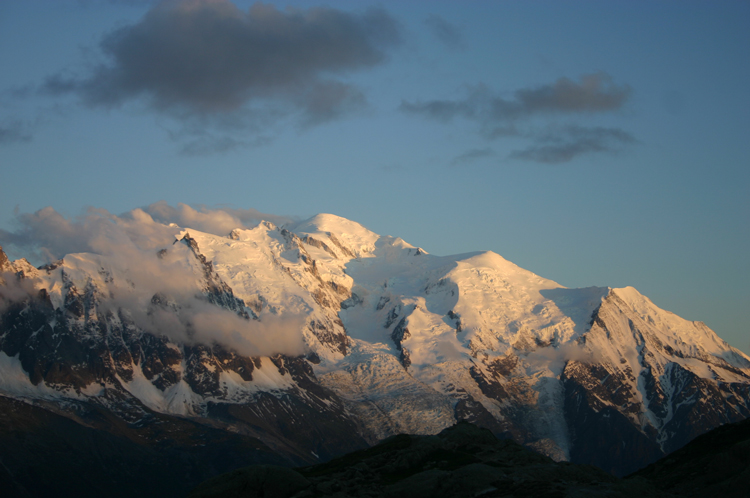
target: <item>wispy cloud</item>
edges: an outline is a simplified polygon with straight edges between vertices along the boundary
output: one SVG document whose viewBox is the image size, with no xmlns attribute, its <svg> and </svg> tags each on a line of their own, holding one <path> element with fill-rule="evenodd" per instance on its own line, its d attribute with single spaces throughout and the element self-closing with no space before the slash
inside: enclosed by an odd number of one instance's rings
<svg viewBox="0 0 750 498">
<path fill-rule="evenodd" d="M 179 226 L 194 228 L 202 231 L 219 235 L 226 235 L 235 228 L 251 228 L 256 226 L 262 221 L 269 221 L 279 226 L 298 220 L 292 217 L 264 213 L 254 209 L 240 209 L 228 207 L 211 207 L 203 205 L 198 205 L 194 207 L 182 203 L 172 206 L 164 201 L 159 201 L 141 209 L 159 223 L 168 225 L 173 223 Z M 133 216 L 134 211 L 123 216 Z"/>
<path fill-rule="evenodd" d="M 32 139 L 32 135 L 27 124 L 20 120 L 14 120 L 4 123 L 0 123 L 0 144 L 5 144 L 19 142 L 27 142 Z"/>
<path fill-rule="evenodd" d="M 536 136 L 532 145 L 525 149 L 510 153 L 511 158 L 551 164 L 567 162 L 578 156 L 593 152 L 619 152 L 623 147 L 638 142 L 631 134 L 616 128 L 568 126 L 557 129 Z"/>
<path fill-rule="evenodd" d="M 511 104 L 505 111 L 514 111 L 527 114 L 550 112 L 606 112 L 620 109 L 631 94 L 631 89 L 629 85 L 617 85 L 607 73 L 597 73 L 582 76 L 579 83 L 566 78 L 560 78 L 555 83 L 534 88 L 516 90 L 516 99 L 518 103 L 515 107 Z"/>
<path fill-rule="evenodd" d="M 479 133 L 488 139 L 511 137 L 525 137 L 535 142 L 529 149 L 513 153 L 510 157 L 541 162 L 566 162 L 583 153 L 612 151 L 617 148 L 612 144 L 623 145 L 635 142 L 634 138 L 625 131 L 614 128 L 588 128 L 576 125 L 552 126 L 543 134 L 539 134 L 523 125 L 533 119 L 551 120 L 561 117 L 580 119 L 590 115 L 611 113 L 622 109 L 632 94 L 630 85 L 618 84 L 607 73 L 596 73 L 581 76 L 578 81 L 563 77 L 550 84 L 516 90 L 510 98 L 502 97 L 485 85 L 471 86 L 462 98 L 421 101 L 402 101 L 400 111 L 447 123 L 459 119 L 477 123 Z"/>
<path fill-rule="evenodd" d="M 424 22 L 432 34 L 441 42 L 446 46 L 452 49 L 460 49 L 464 48 L 464 37 L 462 31 L 457 27 L 440 16 L 436 14 L 431 14 Z"/>
<path fill-rule="evenodd" d="M 409 102 L 403 101 L 400 107 L 402 111 L 444 121 L 448 121 L 459 117 L 478 121 L 488 128 L 496 125 L 537 115 L 547 115 L 581 113 L 602 113 L 620 109 L 630 96 L 631 88 L 627 85 L 616 85 L 605 72 L 581 76 L 579 83 L 564 77 L 553 83 L 537 87 L 515 90 L 513 99 L 507 99 L 497 96 L 485 85 L 470 87 L 467 95 L 463 98 L 455 100 L 438 100 Z"/>
<path fill-rule="evenodd" d="M 465 152 L 453 158 L 450 162 L 451 166 L 456 166 L 474 161 L 480 159 L 495 156 L 495 152 L 490 148 L 484 148 L 480 149 L 472 149 Z"/>
</svg>

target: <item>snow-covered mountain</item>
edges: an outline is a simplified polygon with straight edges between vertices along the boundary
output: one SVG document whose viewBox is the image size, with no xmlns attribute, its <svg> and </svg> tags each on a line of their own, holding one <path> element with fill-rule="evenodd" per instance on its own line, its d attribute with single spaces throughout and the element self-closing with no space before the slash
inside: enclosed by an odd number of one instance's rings
<svg viewBox="0 0 750 498">
<path fill-rule="evenodd" d="M 140 427 L 159 416 L 176 416 L 257 439 L 294 462 L 316 462 L 398 433 L 435 434 L 459 420 L 468 420 L 560 460 L 595 464 L 620 475 L 637 469 L 717 425 L 750 417 L 750 358 L 731 347 L 701 322 L 690 322 L 658 307 L 632 287 L 568 289 L 519 267 L 490 251 L 438 257 L 395 237 L 377 235 L 357 223 L 323 213 L 308 220 L 281 228 L 267 222 L 221 236 L 180 228 L 173 244 L 154 251 L 113 250 L 102 254 L 70 254 L 53 264 L 35 268 L 24 260 L 10 262 L 0 249 L 0 394 L 73 414 L 84 405 L 106 410 L 131 427 Z"/>
</svg>

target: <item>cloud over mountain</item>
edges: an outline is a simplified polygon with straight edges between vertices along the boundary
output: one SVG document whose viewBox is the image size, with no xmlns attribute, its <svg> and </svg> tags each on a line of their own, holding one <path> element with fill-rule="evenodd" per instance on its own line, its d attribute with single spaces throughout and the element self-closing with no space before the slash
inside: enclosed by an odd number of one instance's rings
<svg viewBox="0 0 750 498">
<path fill-rule="evenodd" d="M 183 253 L 171 257 L 162 250 L 172 248 L 181 229 L 175 223 L 193 229 L 226 236 L 231 229 L 254 227 L 263 218 L 279 222 L 290 221 L 283 217 L 264 214 L 252 209 L 192 207 L 181 203 L 174 208 L 163 201 L 116 216 L 103 209 L 91 208 L 76 218 L 66 218 L 50 206 L 33 213 L 21 213 L 16 216 L 16 231 L 0 230 L 0 243 L 6 251 L 10 245 L 33 260 L 51 262 L 59 259 L 108 262 L 101 265 L 112 265 L 120 270 L 130 285 L 107 284 L 110 300 L 101 305 L 115 313 L 122 309 L 128 310 L 130 319 L 144 330 L 168 336 L 173 340 L 187 343 L 224 344 L 248 356 L 269 355 L 281 352 L 293 355 L 303 354 L 304 348 L 300 331 L 304 325 L 302 317 L 294 313 L 266 316 L 260 321 L 247 319 L 230 310 L 219 307 L 207 301 L 197 286 L 194 270 L 186 262 Z M 0 312 L 9 301 L 20 301 L 35 294 L 33 276 L 28 279 L 4 278 L 0 272 Z M 145 307 L 158 294 L 168 304 L 149 308 Z M 87 253 L 80 257 L 74 253 Z"/>
<path fill-rule="evenodd" d="M 84 252 L 107 255 L 122 252 L 126 247 L 136 252 L 152 252 L 173 242 L 180 229 L 170 224 L 194 229 L 218 235 L 226 235 L 235 228 L 252 228 L 264 219 L 280 225 L 290 222 L 293 218 L 263 213 L 253 209 L 194 207 L 181 203 L 172 206 L 162 201 L 118 215 L 101 208 L 89 208 L 77 217 L 67 218 L 50 206 L 32 213 L 18 213 L 14 221 L 16 229 L 12 231 L 0 229 L 0 241 L 5 246 L 9 245 L 38 261 L 54 261 L 69 253 Z"/>
</svg>

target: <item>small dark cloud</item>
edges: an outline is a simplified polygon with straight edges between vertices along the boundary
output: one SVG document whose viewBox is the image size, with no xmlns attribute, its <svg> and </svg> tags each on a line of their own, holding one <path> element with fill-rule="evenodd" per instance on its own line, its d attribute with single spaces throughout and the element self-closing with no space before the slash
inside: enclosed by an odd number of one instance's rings
<svg viewBox="0 0 750 498">
<path fill-rule="evenodd" d="M 0 145 L 5 144 L 21 142 L 27 142 L 32 140 L 32 135 L 27 124 L 20 120 L 16 120 L 0 124 Z"/>
<path fill-rule="evenodd" d="M 516 92 L 516 98 L 521 107 L 520 112 L 527 114 L 551 112 L 606 112 L 620 109 L 631 94 L 631 88 L 627 85 L 616 85 L 607 73 L 596 73 L 582 76 L 579 83 L 566 78 L 560 78 L 554 84 L 546 85 L 531 89 L 521 89 Z"/>
<path fill-rule="evenodd" d="M 494 151 L 490 148 L 484 148 L 480 149 L 472 149 L 465 152 L 454 158 L 450 161 L 451 166 L 456 166 L 484 158 L 491 157 L 496 155 Z"/>
<path fill-rule="evenodd" d="M 559 163 L 569 161 L 582 154 L 593 152 L 614 152 L 636 141 L 632 135 L 618 128 L 584 127 L 578 125 L 548 126 L 547 131 L 541 134 L 530 130 L 530 123 L 562 117 L 584 119 L 589 115 L 611 113 L 622 109 L 632 93 L 630 86 L 618 84 L 606 73 L 582 75 L 577 82 L 568 78 L 561 78 L 550 84 L 516 90 L 510 98 L 500 96 L 484 85 L 468 87 L 465 96 L 459 99 L 451 99 L 410 102 L 402 101 L 400 111 L 444 122 L 462 119 L 476 123 L 480 134 L 490 140 L 512 137 L 531 140 L 529 148 L 511 153 L 512 158 L 548 163 Z M 461 160 L 462 156 L 457 156 L 451 164 Z"/>
<path fill-rule="evenodd" d="M 88 75 L 55 74 L 46 79 L 40 89 L 42 93 L 55 96 L 74 94 L 91 107 L 116 108 L 130 101 L 143 99 L 152 109 L 186 123 L 197 120 L 213 126 L 226 115 L 253 115 L 271 102 L 279 117 L 294 116 L 299 126 L 305 127 L 336 119 L 363 107 L 367 100 L 360 89 L 340 79 L 349 73 L 378 65 L 386 60 L 388 51 L 401 42 L 401 26 L 384 10 L 376 7 L 357 14 L 324 7 L 279 10 L 273 5 L 257 3 L 244 12 L 227 0 L 160 1 L 137 23 L 116 29 L 103 37 L 99 47 L 108 60 L 94 67 Z"/>
<path fill-rule="evenodd" d="M 495 95 L 484 85 L 470 87 L 467 97 L 456 100 L 440 100 L 409 102 L 403 101 L 399 109 L 405 112 L 422 115 L 432 119 L 447 121 L 459 117 L 478 121 L 488 127 L 534 116 L 543 115 L 582 113 L 599 113 L 620 110 L 631 94 L 631 88 L 627 85 L 616 85 L 610 76 L 604 73 L 598 73 L 581 76 L 579 83 L 564 77 L 553 83 L 537 87 L 515 90 L 513 99 L 506 99 Z"/>
<path fill-rule="evenodd" d="M 618 152 L 624 146 L 636 143 L 636 139 L 630 134 L 618 128 L 592 127 L 583 127 L 572 125 L 561 128 L 555 128 L 535 137 L 534 143 L 526 149 L 512 152 L 510 158 L 525 160 L 550 164 L 557 164 L 567 162 L 581 155 L 596 152 Z"/>
<path fill-rule="evenodd" d="M 459 28 L 450 23 L 440 16 L 436 14 L 431 14 L 424 22 L 432 34 L 441 42 L 448 47 L 454 49 L 462 49 L 464 46 L 464 39 L 463 34 Z"/>
<path fill-rule="evenodd" d="M 75 92 L 82 89 L 82 82 L 76 79 L 74 76 L 59 73 L 48 76 L 41 87 L 40 93 L 55 96 L 59 96 Z M 19 91 L 23 91 L 23 89 L 19 89 Z"/>
</svg>

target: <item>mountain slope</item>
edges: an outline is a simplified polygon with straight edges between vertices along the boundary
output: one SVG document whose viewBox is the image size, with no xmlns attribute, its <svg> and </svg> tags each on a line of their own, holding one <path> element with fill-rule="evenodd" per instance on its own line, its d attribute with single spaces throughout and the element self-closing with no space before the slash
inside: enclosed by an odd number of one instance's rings
<svg viewBox="0 0 750 498">
<path fill-rule="evenodd" d="M 0 486 L 4 497 L 34 497 L 45 496 L 72 497 L 183 496 L 198 483 L 218 473 L 251 463 L 299 464 L 300 460 L 284 459 L 255 438 L 233 434 L 192 421 L 151 412 L 137 424 L 127 424 L 102 407 L 87 402 L 74 402 L 62 407 L 49 404 L 43 407 L 0 396 L 0 446 L 3 450 L 0 467 Z"/>
<path fill-rule="evenodd" d="M 750 431 L 750 420 L 735 424 L 727 424 L 700 437 L 672 455 L 625 479 L 618 479 L 592 466 L 557 462 L 528 450 L 509 440 L 498 440 L 489 432 L 462 421 L 434 436 L 397 435 L 371 448 L 352 453 L 323 464 L 293 469 L 264 465 L 251 466 L 204 482 L 190 493 L 190 498 L 273 496 L 352 496 L 473 497 L 478 496 L 571 497 L 590 496 L 623 497 L 714 496 L 743 497 L 747 495 Z"/>
<path fill-rule="evenodd" d="M 750 418 L 740 422 L 724 425 L 698 437 L 679 450 L 634 474 L 628 477 L 634 479 L 645 479 L 653 483 L 658 489 L 686 497 L 720 496 L 728 498 L 741 498 L 746 497 L 750 480 Z"/>
<path fill-rule="evenodd" d="M 156 251 L 117 250 L 109 254 L 73 254 L 37 270 L 23 260 L 9 262 L 1 252 L 0 391 L 7 396 L 62 405 L 72 400 L 102 406 L 127 424 L 136 424 L 142 410 L 184 417 L 261 440 L 279 454 L 311 464 L 399 433 L 434 434 L 462 419 L 471 421 L 559 460 L 595 464 L 620 476 L 642 467 L 715 426 L 750 416 L 750 359 L 721 340 L 701 322 L 689 322 L 657 307 L 633 288 L 568 289 L 520 268 L 491 251 L 439 257 L 391 236 L 380 236 L 349 220 L 326 214 L 282 228 L 267 222 L 220 236 L 189 229 L 178 230 L 174 244 Z"/>
</svg>

